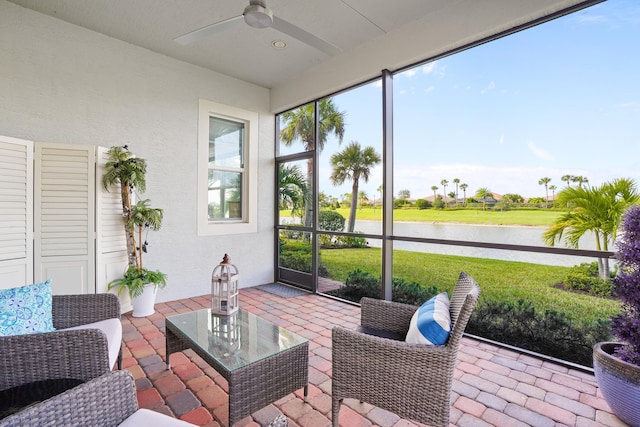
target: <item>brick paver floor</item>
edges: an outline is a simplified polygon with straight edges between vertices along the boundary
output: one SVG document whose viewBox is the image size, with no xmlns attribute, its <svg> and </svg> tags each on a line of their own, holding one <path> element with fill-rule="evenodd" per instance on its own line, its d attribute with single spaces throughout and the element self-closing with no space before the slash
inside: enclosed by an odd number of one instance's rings
<svg viewBox="0 0 640 427">
<path fill-rule="evenodd" d="M 600 394 L 593 375 L 465 337 L 462 341 L 453 386 L 451 424 L 457 426 L 625 426 L 612 413 Z M 227 381 L 191 350 L 173 354 L 171 358 L 172 370 L 165 370 L 164 316 L 210 307 L 210 299 L 204 296 L 156 304 L 156 314 L 143 318 L 135 318 L 129 313 L 123 315 L 123 367 L 132 373 L 136 381 L 139 405 L 176 417 L 197 425 L 226 426 L 228 422 Z M 331 328 L 336 325 L 354 329 L 359 323 L 359 307 L 316 295 L 282 298 L 253 287 L 240 290 L 240 304 L 242 308 L 309 339 L 309 377 L 310 383 L 308 401 L 304 402 L 301 389 L 236 423 L 236 427 L 257 427 L 266 425 L 278 415 L 284 412 L 292 427 L 322 427 L 331 426 Z M 347 399 L 341 407 L 340 425 L 344 427 L 408 427 L 421 425 L 369 404 Z"/>
</svg>

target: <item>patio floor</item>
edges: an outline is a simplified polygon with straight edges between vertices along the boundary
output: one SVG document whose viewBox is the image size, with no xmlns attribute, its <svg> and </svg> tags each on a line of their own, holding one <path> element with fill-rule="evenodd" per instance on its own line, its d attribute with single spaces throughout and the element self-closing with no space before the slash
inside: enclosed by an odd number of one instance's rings
<svg viewBox="0 0 640 427">
<path fill-rule="evenodd" d="M 599 392 L 593 375 L 464 337 L 460 349 L 453 387 L 451 424 L 457 426 L 621 426 L 626 425 L 613 415 Z M 228 401 L 226 380 L 191 350 L 171 355 L 172 371 L 166 370 L 164 326 L 165 316 L 211 307 L 208 295 L 156 304 L 156 313 L 145 318 L 133 318 L 130 313 L 123 314 L 123 367 L 131 372 L 136 380 L 140 407 L 156 410 L 198 425 L 226 426 L 228 422 Z M 360 308 L 312 294 L 284 298 L 255 287 L 240 289 L 240 304 L 242 308 L 309 339 L 309 396 L 306 404 L 302 399 L 302 389 L 236 423 L 236 427 L 263 427 L 282 412 L 287 416 L 291 427 L 322 427 L 331 425 L 331 329 L 335 324 L 352 329 L 359 323 Z M 340 425 L 346 427 L 408 427 L 421 425 L 365 403 L 346 399 L 340 412 Z"/>
</svg>

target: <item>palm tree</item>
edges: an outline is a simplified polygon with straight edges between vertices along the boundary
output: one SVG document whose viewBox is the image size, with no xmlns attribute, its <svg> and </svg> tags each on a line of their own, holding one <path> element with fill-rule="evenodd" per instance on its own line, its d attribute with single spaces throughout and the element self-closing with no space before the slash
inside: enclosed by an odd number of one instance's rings
<svg viewBox="0 0 640 427">
<path fill-rule="evenodd" d="M 381 158 L 374 148 L 370 146 L 363 149 L 357 141 L 351 141 L 342 152 L 334 153 L 330 158 L 330 162 L 333 170 L 330 179 L 333 185 L 341 185 L 347 180 L 352 180 L 352 185 L 351 204 L 349 217 L 348 232 L 354 232 L 359 182 L 361 178 L 368 183 L 371 168 L 380 163 Z"/>
<path fill-rule="evenodd" d="M 127 145 L 124 146 L 113 146 L 107 152 L 107 161 L 105 165 L 106 171 L 102 178 L 103 187 L 108 191 L 111 186 L 118 184 L 120 185 L 121 198 L 127 238 L 128 266 L 135 266 L 138 258 L 138 250 L 135 239 L 134 229 L 128 225 L 132 216 L 132 208 L 131 195 L 132 191 L 137 191 L 144 192 L 146 189 L 146 161 L 136 157 L 129 151 Z"/>
<path fill-rule="evenodd" d="M 493 198 L 493 195 L 490 189 L 486 187 L 481 187 L 476 191 L 475 196 L 478 200 L 482 200 L 483 206 L 483 211 L 485 208 L 487 199 Z"/>
<path fill-rule="evenodd" d="M 455 200 L 457 206 L 458 196 L 458 190 L 460 182 L 460 179 L 458 178 L 454 178 L 453 181 L 456 187 L 455 194 Z"/>
<path fill-rule="evenodd" d="M 301 172 L 299 166 L 294 164 L 286 165 L 281 163 L 279 166 L 279 209 L 291 209 L 292 215 L 301 217 L 304 214 L 306 205 L 310 203 L 310 194 L 305 176 Z"/>
<path fill-rule="evenodd" d="M 380 197 L 379 201 L 381 206 L 383 205 L 382 196 L 383 198 L 383 186 L 382 184 L 378 186 L 377 190 L 379 193 Z"/>
<path fill-rule="evenodd" d="M 538 183 L 540 185 L 544 185 L 546 194 L 545 202 L 545 206 L 547 209 L 548 205 L 548 185 L 551 180 L 552 179 L 548 177 L 544 177 L 540 179 Z"/>
<path fill-rule="evenodd" d="M 155 230 L 159 230 L 161 226 L 163 218 L 163 209 L 148 207 L 149 199 L 145 199 L 137 202 L 136 204 L 132 206 L 131 214 L 127 222 L 128 227 L 136 232 L 140 248 L 138 248 L 135 266 L 139 272 L 143 271 L 143 262 L 142 255 L 147 252 L 148 241 L 143 240 L 143 233 L 148 229 Z"/>
<path fill-rule="evenodd" d="M 463 204 L 466 205 L 466 189 L 468 188 L 468 184 L 464 183 L 463 183 L 459 186 L 463 191 Z"/>
<path fill-rule="evenodd" d="M 568 175 L 564 175 L 561 177 L 561 181 L 566 182 L 568 187 L 571 188 L 571 184 L 570 184 L 574 177 L 572 175 L 566 174 Z"/>
<path fill-rule="evenodd" d="M 446 206 L 446 201 L 447 191 L 446 193 L 448 183 L 450 183 L 445 179 L 443 179 L 440 183 L 443 187 L 443 194 L 445 198 L 445 204 Z"/>
<path fill-rule="evenodd" d="M 369 200 L 367 193 L 364 191 L 359 191 L 358 194 L 359 209 L 360 208 L 361 210 L 364 203 L 365 202 Z"/>
<path fill-rule="evenodd" d="M 431 187 L 431 189 L 434 193 L 434 202 L 437 196 L 436 192 L 438 189 L 438 187 L 434 185 L 434 186 Z"/>
<path fill-rule="evenodd" d="M 551 191 L 552 189 L 552 200 L 554 203 L 555 205 L 555 191 L 557 188 L 557 186 L 555 185 L 551 185 L 548 187 Z"/>
<path fill-rule="evenodd" d="M 581 176 L 574 176 L 573 178 L 572 176 L 572 181 L 578 183 L 578 187 L 581 188 L 583 184 L 587 184 L 589 181 L 587 177 Z"/>
<path fill-rule="evenodd" d="M 558 196 L 558 203 L 572 207 L 570 211 L 562 215 L 544 232 L 543 237 L 547 245 L 552 246 L 563 239 L 565 233 L 564 242 L 567 247 L 578 248 L 580 238 L 587 232 L 592 232 L 595 236 L 597 250 L 609 251 L 609 243 L 615 242 L 617 230 L 623 214 L 629 206 L 640 203 L 640 195 L 633 180 L 624 178 L 605 183 L 598 187 L 581 188 L 583 187 L 568 188 L 560 192 Z M 598 258 L 599 276 L 605 278 L 609 277 L 609 264 L 607 258 Z"/>
<path fill-rule="evenodd" d="M 314 104 L 311 103 L 286 112 L 281 115 L 284 125 L 280 132 L 280 138 L 285 146 L 290 146 L 298 139 L 302 140 L 306 151 L 311 151 L 315 149 L 319 154 L 323 149 L 328 137 L 332 134 L 336 136 L 341 145 L 344 136 L 345 128 L 345 124 L 344 119 L 347 113 L 339 111 L 332 98 L 326 98 L 319 101 L 317 113 L 319 117 L 318 141 L 315 140 L 316 128 L 315 123 Z M 310 226 L 312 221 L 312 203 L 306 204 L 305 225 Z M 307 178 L 306 182 L 312 183 L 313 163 L 311 157 L 307 162 Z"/>
</svg>

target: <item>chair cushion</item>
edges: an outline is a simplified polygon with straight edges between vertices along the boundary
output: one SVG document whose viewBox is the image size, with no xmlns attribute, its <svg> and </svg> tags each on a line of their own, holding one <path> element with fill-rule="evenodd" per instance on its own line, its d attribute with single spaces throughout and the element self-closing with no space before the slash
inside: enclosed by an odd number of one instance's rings
<svg viewBox="0 0 640 427">
<path fill-rule="evenodd" d="M 117 360 L 121 346 L 122 336 L 122 325 L 119 319 L 115 318 L 108 319 L 88 324 L 67 328 L 62 330 L 96 329 L 98 329 L 105 333 L 107 339 L 109 355 L 109 366 L 113 367 Z"/>
<path fill-rule="evenodd" d="M 406 338 L 404 335 L 395 332 L 384 330 L 366 327 L 362 326 L 358 326 L 356 331 L 361 333 L 378 337 L 390 339 L 398 341 L 402 341 Z"/>
<path fill-rule="evenodd" d="M 139 409 L 121 423 L 118 427 L 138 427 L 142 426 L 165 427 L 181 427 L 179 426 L 188 427 L 193 427 L 193 424 L 168 416 L 152 410 L 144 409 Z"/>
<path fill-rule="evenodd" d="M 418 308 L 412 317 L 407 335 L 405 340 L 409 343 L 425 344 L 430 345 L 442 345 L 447 342 L 451 329 L 449 301 L 448 294 L 444 292 L 435 296 Z"/>
<path fill-rule="evenodd" d="M 55 331 L 52 320 L 52 300 L 51 281 L 47 280 L 46 282 L 8 289 L 0 290 L 0 336 L 6 336 L 48 332 Z"/>
</svg>

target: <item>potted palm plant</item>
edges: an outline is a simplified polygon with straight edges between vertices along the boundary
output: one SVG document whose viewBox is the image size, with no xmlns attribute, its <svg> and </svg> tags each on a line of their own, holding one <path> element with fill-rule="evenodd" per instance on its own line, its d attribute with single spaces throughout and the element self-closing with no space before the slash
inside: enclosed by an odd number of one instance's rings
<svg viewBox="0 0 640 427">
<path fill-rule="evenodd" d="M 147 252 L 148 243 L 145 234 L 149 229 L 158 230 L 161 226 L 163 218 L 163 209 L 149 207 L 149 199 L 141 200 L 133 205 L 132 196 L 134 191 L 144 192 L 146 188 L 146 161 L 136 157 L 128 150 L 127 146 L 114 146 L 107 151 L 108 159 L 102 181 L 104 188 L 108 191 L 111 186 L 120 184 L 123 211 L 124 227 L 126 235 L 128 256 L 128 266 L 123 276 L 109 283 L 109 289 L 118 288 L 119 296 L 126 288 L 132 299 L 134 317 L 143 317 L 154 313 L 154 306 L 157 289 L 166 287 L 166 275 L 159 271 L 148 270 L 143 263 L 143 254 Z"/>
<path fill-rule="evenodd" d="M 604 398 L 616 415 L 631 426 L 640 426 L 640 355 L 640 206 L 636 205 L 632 207 L 624 214 L 618 247 L 617 258 L 619 262 L 619 269 L 614 281 L 614 291 L 623 303 L 621 313 L 611 319 L 612 332 L 620 342 L 607 342 L 597 343 L 594 347 L 594 364 L 595 376 Z"/>
</svg>

